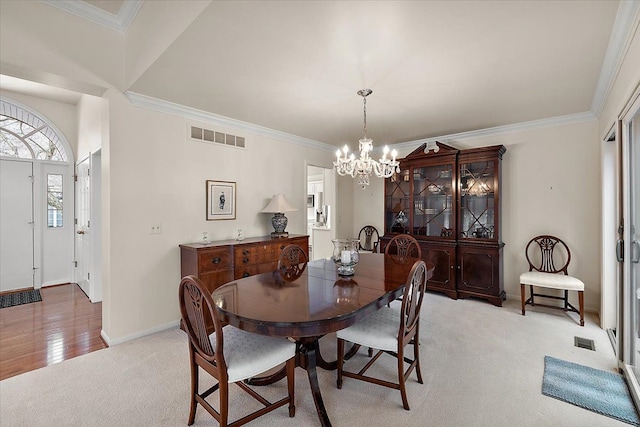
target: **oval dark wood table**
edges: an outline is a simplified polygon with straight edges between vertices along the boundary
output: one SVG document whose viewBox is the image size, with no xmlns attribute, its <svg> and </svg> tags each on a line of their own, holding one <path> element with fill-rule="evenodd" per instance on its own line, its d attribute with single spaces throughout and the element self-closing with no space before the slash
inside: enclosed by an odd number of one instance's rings
<svg viewBox="0 0 640 427">
<path fill-rule="evenodd" d="M 329 258 L 310 262 L 298 277 L 286 280 L 278 271 L 251 276 L 228 283 L 216 289 L 213 293 L 214 302 L 224 321 L 243 330 L 270 336 L 292 337 L 297 343 L 297 364 L 307 372 L 316 408 L 322 425 L 331 426 L 323 401 L 318 382 L 316 367 L 335 370 L 338 364 L 323 359 L 320 353 L 318 340 L 326 334 L 348 327 L 399 297 L 415 259 L 404 260 L 393 255 L 362 253 L 353 276 L 343 277 L 338 275 L 336 266 Z M 283 377 L 280 372 L 269 377 L 252 380 L 252 384 L 267 384 Z M 428 280 L 433 274 L 434 265 L 428 265 Z"/>
</svg>

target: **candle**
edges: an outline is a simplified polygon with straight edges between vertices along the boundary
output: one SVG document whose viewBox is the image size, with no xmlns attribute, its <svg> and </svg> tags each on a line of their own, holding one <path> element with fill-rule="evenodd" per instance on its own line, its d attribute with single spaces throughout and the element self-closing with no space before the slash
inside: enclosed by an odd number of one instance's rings
<svg viewBox="0 0 640 427">
<path fill-rule="evenodd" d="M 341 251 L 341 261 L 343 264 L 346 263 L 350 263 L 351 261 L 351 255 L 350 251 L 346 250 L 342 250 L 344 251 Z"/>
</svg>

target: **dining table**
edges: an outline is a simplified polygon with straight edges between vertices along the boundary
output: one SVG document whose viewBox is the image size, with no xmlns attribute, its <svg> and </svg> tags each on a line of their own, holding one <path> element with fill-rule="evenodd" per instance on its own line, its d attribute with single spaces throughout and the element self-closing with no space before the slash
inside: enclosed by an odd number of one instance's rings
<svg viewBox="0 0 640 427">
<path fill-rule="evenodd" d="M 213 299 L 221 318 L 225 323 L 249 332 L 295 340 L 297 345 L 296 364 L 306 370 L 316 409 L 322 426 L 329 427 L 331 423 L 323 401 L 317 375 L 317 367 L 331 371 L 337 369 L 337 361 L 327 361 L 320 352 L 319 339 L 325 335 L 350 326 L 401 296 L 410 271 L 416 259 L 376 253 L 359 253 L 359 263 L 354 267 L 355 273 L 351 276 L 339 276 L 336 264 L 329 258 L 310 261 L 298 276 L 286 277 L 278 270 L 235 280 L 219 287 L 213 293 Z M 249 380 L 248 384 L 263 385 L 271 383 L 284 377 L 284 370 L 266 376 Z M 434 265 L 427 263 L 427 279 L 433 275 Z M 358 350 L 354 346 L 351 353 Z"/>
</svg>

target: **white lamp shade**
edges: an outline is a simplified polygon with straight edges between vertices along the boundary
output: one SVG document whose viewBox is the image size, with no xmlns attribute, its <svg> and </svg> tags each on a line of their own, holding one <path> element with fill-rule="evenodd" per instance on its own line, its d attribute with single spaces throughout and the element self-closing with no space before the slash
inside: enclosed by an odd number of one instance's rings
<svg viewBox="0 0 640 427">
<path fill-rule="evenodd" d="M 286 199 L 283 194 L 275 194 L 272 198 L 268 205 L 260 212 L 265 213 L 279 213 L 286 212 L 297 211 L 297 208 L 294 208 Z"/>
</svg>

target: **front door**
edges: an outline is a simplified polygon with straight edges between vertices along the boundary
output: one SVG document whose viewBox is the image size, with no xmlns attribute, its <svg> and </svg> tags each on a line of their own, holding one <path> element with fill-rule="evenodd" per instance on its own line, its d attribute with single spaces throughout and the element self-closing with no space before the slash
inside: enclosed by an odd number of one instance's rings
<svg viewBox="0 0 640 427">
<path fill-rule="evenodd" d="M 26 161 L 0 160 L 0 292 L 34 287 L 34 222 L 33 199 L 33 163 Z"/>
<path fill-rule="evenodd" d="M 90 250 L 91 246 L 90 211 L 91 207 L 90 203 L 91 199 L 90 182 L 90 159 L 88 158 L 76 165 L 76 172 L 77 176 L 76 187 L 76 228 L 75 250 L 76 270 L 76 280 L 78 284 L 88 297 L 90 297 L 90 264 L 91 254 Z"/>
</svg>

